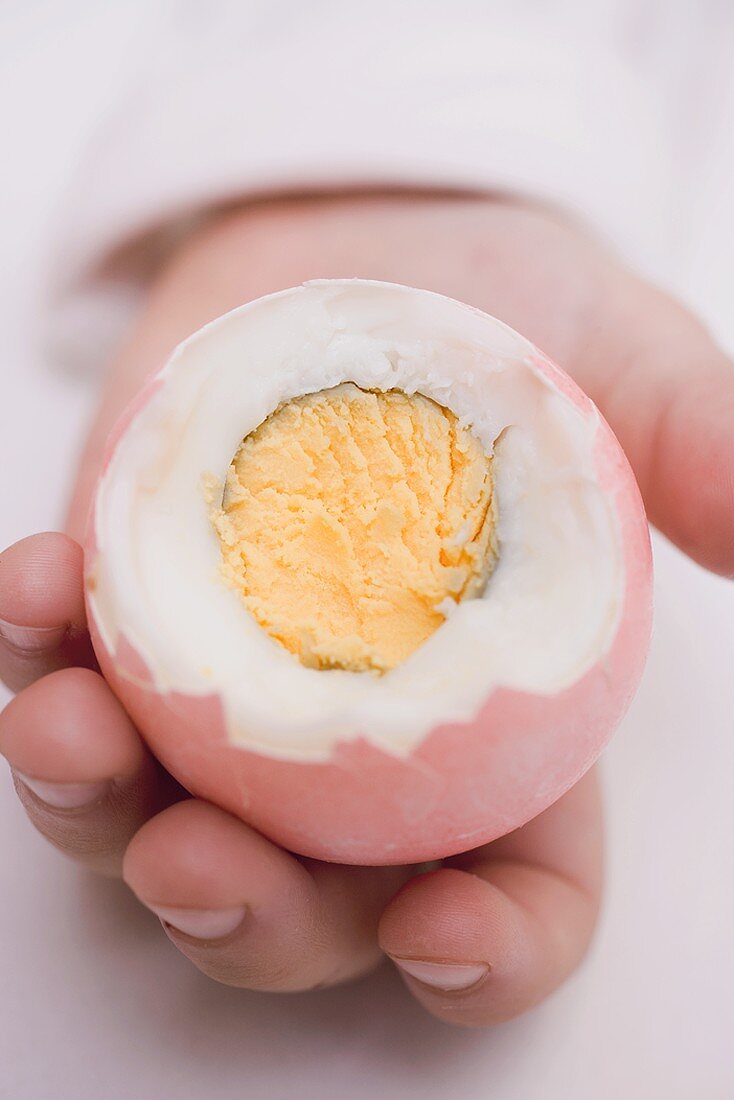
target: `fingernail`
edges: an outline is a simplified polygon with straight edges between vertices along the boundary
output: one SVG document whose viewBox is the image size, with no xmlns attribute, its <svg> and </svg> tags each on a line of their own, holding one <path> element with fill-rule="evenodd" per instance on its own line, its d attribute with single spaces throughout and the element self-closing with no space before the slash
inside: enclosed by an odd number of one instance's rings
<svg viewBox="0 0 734 1100">
<path fill-rule="evenodd" d="M 0 637 L 14 648 L 29 653 L 33 653 L 47 649 L 51 649 L 60 644 L 67 632 L 67 625 L 51 627 L 34 627 L 22 626 L 0 619 Z"/>
<path fill-rule="evenodd" d="M 54 808 L 61 809 L 75 809 L 90 805 L 98 801 L 106 795 L 111 785 L 109 781 L 74 783 L 55 783 L 43 781 L 15 772 L 17 778 L 44 803 Z"/>
<path fill-rule="evenodd" d="M 165 923 L 171 926 L 173 930 L 198 939 L 207 940 L 219 939 L 230 934 L 241 924 L 246 912 L 245 907 L 236 907 L 214 910 L 150 906 L 153 912 Z"/>
<path fill-rule="evenodd" d="M 489 972 L 489 967 L 486 963 L 459 964 L 441 963 L 393 957 L 393 960 L 400 969 L 428 986 L 445 991 L 456 991 L 465 990 L 479 983 Z"/>
</svg>

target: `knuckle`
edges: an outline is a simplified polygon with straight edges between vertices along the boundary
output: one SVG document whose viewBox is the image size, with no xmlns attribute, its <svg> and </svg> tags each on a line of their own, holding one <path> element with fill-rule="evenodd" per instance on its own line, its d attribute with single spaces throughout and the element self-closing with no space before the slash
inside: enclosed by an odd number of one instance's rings
<svg viewBox="0 0 734 1100">
<path fill-rule="evenodd" d="M 145 818 L 144 808 L 134 791 L 113 787 L 110 793 L 94 804 L 76 809 L 59 809 L 47 805 L 14 776 L 14 783 L 17 795 L 29 819 L 38 832 L 57 849 L 68 856 L 98 869 L 119 868 L 125 848 Z"/>
</svg>

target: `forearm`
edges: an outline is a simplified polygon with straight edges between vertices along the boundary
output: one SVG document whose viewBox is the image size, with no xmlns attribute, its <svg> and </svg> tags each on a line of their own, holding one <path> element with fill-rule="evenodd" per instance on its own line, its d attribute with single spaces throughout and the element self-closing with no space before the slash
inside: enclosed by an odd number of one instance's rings
<svg viewBox="0 0 734 1100">
<path fill-rule="evenodd" d="M 541 209 L 507 200 L 410 193 L 351 195 L 283 200 L 242 206 L 215 216 L 183 242 L 157 275 L 140 317 L 111 365 L 104 393 L 83 454 L 66 526 L 73 538 L 82 537 L 89 497 L 109 432 L 123 409 L 152 373 L 159 369 L 177 343 L 208 321 L 249 300 L 318 277 L 366 277 L 429 288 L 493 311 L 499 295 L 506 296 L 500 313 L 511 322 L 514 290 L 509 291 L 503 273 L 508 255 L 523 249 L 530 235 L 537 255 L 528 276 L 528 289 L 542 296 L 544 283 L 555 278 L 554 270 L 543 271 L 542 235 L 553 237 L 567 230 L 561 219 Z M 530 333 L 540 343 L 547 333 Z M 564 350 L 552 345 L 551 351 L 558 356 Z M 593 247 L 579 236 L 584 248 Z"/>
</svg>

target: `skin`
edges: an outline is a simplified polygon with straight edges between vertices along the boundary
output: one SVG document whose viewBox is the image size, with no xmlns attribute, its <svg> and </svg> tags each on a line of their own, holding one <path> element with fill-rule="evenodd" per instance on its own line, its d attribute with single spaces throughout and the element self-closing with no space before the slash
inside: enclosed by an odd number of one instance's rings
<svg viewBox="0 0 734 1100">
<path fill-rule="evenodd" d="M 196 966 L 218 981 L 254 989 L 287 991 L 327 986 L 366 972 L 387 955 L 399 966 L 409 990 L 430 1013 L 453 1024 L 475 1026 L 509 1019 L 546 997 L 578 965 L 592 937 L 602 889 L 602 825 L 598 784 L 593 771 L 551 808 L 518 831 L 433 869 L 345 867 L 296 858 L 219 808 L 188 797 L 158 766 L 97 669 L 85 629 L 80 538 L 106 435 L 119 411 L 178 341 L 210 319 L 250 298 L 315 277 L 361 276 L 422 286 L 464 300 L 506 320 L 566 368 L 600 406 L 631 460 L 652 521 L 698 563 L 725 576 L 734 573 L 734 367 L 695 318 L 676 302 L 633 275 L 579 227 L 537 207 L 489 199 L 389 194 L 281 200 L 222 212 L 186 241 L 159 272 L 139 321 L 116 358 L 82 462 L 65 533 L 45 533 L 22 540 L 0 555 L 0 674 L 18 694 L 0 716 L 0 748 L 13 770 L 19 796 L 34 826 L 66 854 L 105 873 L 121 875 L 143 903 L 161 915 L 166 934 Z M 23 777 L 52 784 L 51 799 L 90 797 L 80 806 L 59 809 L 29 787 Z"/>
</svg>

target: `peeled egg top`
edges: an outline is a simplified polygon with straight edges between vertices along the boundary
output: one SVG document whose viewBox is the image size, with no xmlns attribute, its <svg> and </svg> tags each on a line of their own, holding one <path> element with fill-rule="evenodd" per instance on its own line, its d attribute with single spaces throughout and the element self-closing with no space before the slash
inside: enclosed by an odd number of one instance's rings
<svg viewBox="0 0 734 1100">
<path fill-rule="evenodd" d="M 440 723 L 470 721 L 497 686 L 542 695 L 568 689 L 605 656 L 615 636 L 625 581 L 619 517 L 599 479 L 594 451 L 600 419 L 593 405 L 573 399 L 538 364 L 534 347 L 503 324 L 458 302 L 395 285 L 348 280 L 315 282 L 245 305 L 202 329 L 177 349 L 115 444 L 97 493 L 93 523 L 96 554 L 89 601 L 103 644 L 113 654 L 123 639 L 142 657 L 158 691 L 220 697 L 230 742 L 273 756 L 297 760 L 326 760 L 337 743 L 362 738 L 394 755 L 407 754 Z"/>
</svg>

